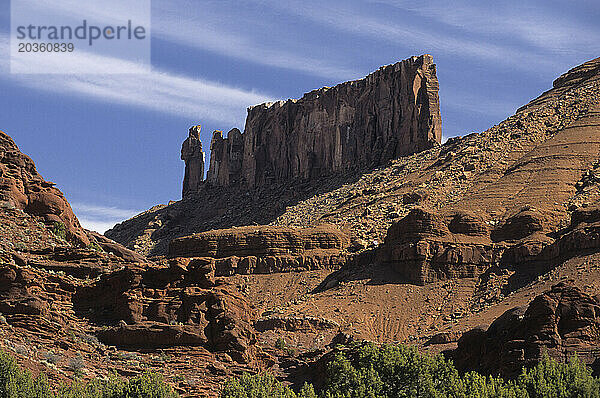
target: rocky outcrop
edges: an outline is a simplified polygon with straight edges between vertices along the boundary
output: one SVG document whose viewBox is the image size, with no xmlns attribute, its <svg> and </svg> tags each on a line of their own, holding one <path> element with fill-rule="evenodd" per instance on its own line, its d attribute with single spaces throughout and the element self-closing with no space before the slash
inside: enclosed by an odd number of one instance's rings
<svg viewBox="0 0 600 398">
<path fill-rule="evenodd" d="M 111 253 L 121 258 L 126 261 L 133 262 L 147 262 L 148 260 L 143 256 L 132 250 L 128 249 L 104 236 L 94 232 L 88 232 L 88 237 L 93 238 L 98 245 L 107 253 Z"/>
<path fill-rule="evenodd" d="M 545 236 L 533 235 L 532 239 L 528 239 L 506 250 L 502 258 L 502 265 L 524 268 L 528 269 L 530 273 L 539 274 L 546 272 L 555 265 L 575 256 L 600 251 L 600 203 L 596 203 L 583 208 L 575 209 L 572 214 L 570 226 L 566 228 L 553 240 Z"/>
<path fill-rule="evenodd" d="M 130 268 L 104 275 L 93 285 L 79 288 L 74 298 L 75 309 L 95 323 L 108 326 L 99 331 L 98 337 L 105 343 L 122 347 L 137 347 L 152 348 L 182 346 L 201 346 L 214 351 L 226 352 L 237 361 L 245 363 L 252 361 L 253 344 L 255 340 L 251 325 L 255 312 L 246 301 L 227 285 L 215 280 L 211 262 L 198 259 L 173 259 L 168 267 Z"/>
<path fill-rule="evenodd" d="M 307 316 L 301 317 L 284 317 L 272 315 L 258 319 L 255 323 L 254 326 L 257 331 L 262 332 L 269 330 L 282 330 L 294 332 L 303 332 L 336 329 L 340 328 L 339 324 L 333 321 L 326 319 Z"/>
<path fill-rule="evenodd" d="M 234 128 L 225 139 L 221 131 L 214 131 L 211 143 L 211 157 L 207 180 L 210 185 L 223 187 L 240 185 L 247 188 L 291 180 L 306 181 L 330 174 L 380 165 L 393 158 L 430 148 L 441 142 L 441 122 L 436 69 L 430 54 L 405 60 L 382 68 L 363 79 L 323 88 L 305 94 L 301 99 L 262 104 L 249 108 L 244 133 Z M 197 190 L 199 185 L 191 166 L 192 159 L 198 159 L 201 148 L 189 134 L 182 150 L 182 159 L 186 160 L 186 178 L 184 182 L 184 195 Z M 199 152 L 192 154 L 195 148 L 200 148 Z"/>
<path fill-rule="evenodd" d="M 323 175 L 348 169 L 380 165 L 389 159 L 427 149 L 441 142 L 441 122 L 438 91 L 439 87 L 433 58 L 428 54 L 384 67 L 363 79 L 313 91 L 298 100 L 291 100 L 259 105 L 249 108 L 244 135 L 243 173 L 245 185 L 255 186 L 288 179 L 312 179 Z"/>
<path fill-rule="evenodd" d="M 185 163 L 185 172 L 183 184 L 183 196 L 185 196 L 191 192 L 197 192 L 200 188 L 201 184 L 204 179 L 204 172 L 205 154 L 203 151 L 200 136 L 201 126 L 199 125 L 190 128 L 188 138 L 183 142 L 181 152 L 181 158 Z"/>
<path fill-rule="evenodd" d="M 402 276 L 403 280 L 421 285 L 439 280 L 478 276 L 498 261 L 498 253 L 490 241 L 488 229 L 483 217 L 473 212 L 456 211 L 443 216 L 421 208 L 416 208 L 399 221 L 392 224 L 388 231 L 386 238 L 377 255 L 378 261 L 391 267 Z"/>
<path fill-rule="evenodd" d="M 459 340 L 457 349 L 448 353 L 458 368 L 463 371 L 476 370 L 483 373 L 513 377 L 519 374 L 523 366 L 530 366 L 538 362 L 544 353 L 562 362 L 575 354 L 586 363 L 591 364 L 600 357 L 597 347 L 600 342 L 600 301 L 584 293 L 577 288 L 564 284 L 560 284 L 536 298 L 526 307 L 519 307 L 508 310 L 493 322 L 487 330 L 480 328 L 474 329 L 464 334 Z"/>
<path fill-rule="evenodd" d="M 35 294 L 36 288 L 39 288 L 35 278 L 35 274 L 27 269 L 8 265 L 4 265 L 0 270 L 0 313 L 7 315 L 44 315 L 47 311 L 48 304 L 43 301 Z"/>
<path fill-rule="evenodd" d="M 217 186 L 223 186 L 236 185 L 240 183 L 242 179 L 242 165 L 244 150 L 244 139 L 242 134 L 239 129 L 233 128 L 227 135 L 225 139 L 221 131 L 214 131 L 210 147 L 211 151 L 210 166 L 207 175 L 207 183 Z"/>
<path fill-rule="evenodd" d="M 322 226 L 311 228 L 298 229 L 272 226 L 248 226 L 221 230 L 209 231 L 173 240 L 170 245 L 169 252 L 169 257 L 204 257 L 223 258 L 233 256 L 259 256 L 285 254 L 303 254 L 318 250 L 333 250 L 338 252 L 346 248 L 349 243 L 349 237 L 334 226 Z"/>
<path fill-rule="evenodd" d="M 90 241 L 81 227 L 69 204 L 60 190 L 54 187 L 54 183 L 45 181 L 37 171 L 34 163 L 29 157 L 22 153 L 12 139 L 0 130 L 0 202 L 5 207 L 14 207 L 22 210 L 31 215 L 39 217 L 49 226 L 64 225 L 65 237 L 72 242 L 83 245 L 88 245 Z"/>
<path fill-rule="evenodd" d="M 295 270 L 336 269 L 345 263 L 347 256 L 345 252 L 350 243 L 349 236 L 335 227 L 328 226 L 300 229 L 266 226 L 250 226 L 229 229 L 210 231 L 175 239 L 169 244 L 169 257 L 203 258 L 212 262 L 217 276 L 241 274 L 287 272 Z"/>
</svg>

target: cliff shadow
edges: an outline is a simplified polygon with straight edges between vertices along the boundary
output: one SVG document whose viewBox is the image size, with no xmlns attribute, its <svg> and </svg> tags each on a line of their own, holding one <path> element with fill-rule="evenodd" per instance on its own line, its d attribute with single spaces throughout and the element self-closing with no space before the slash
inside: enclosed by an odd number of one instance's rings
<svg viewBox="0 0 600 398">
<path fill-rule="evenodd" d="M 363 252 L 350 259 L 346 265 L 328 275 L 316 288 L 311 291 L 311 294 L 320 293 L 335 288 L 344 282 L 357 281 L 367 281 L 366 285 L 380 285 L 397 284 L 416 285 L 388 266 L 380 263 L 376 259 L 377 253 L 377 249 L 372 249 Z"/>
<path fill-rule="evenodd" d="M 111 236 L 128 234 L 128 244 L 136 237 L 149 232 L 153 245 L 149 253 L 150 257 L 168 254 L 168 243 L 176 238 L 210 230 L 229 228 L 239 226 L 270 224 L 286 212 L 288 207 L 294 206 L 307 199 L 334 191 L 347 184 L 354 184 L 366 174 L 378 170 L 386 165 L 325 176 L 313 181 L 291 181 L 284 183 L 276 183 L 251 189 L 244 189 L 240 187 L 217 187 L 204 183 L 198 192 L 190 193 L 182 200 L 122 223 L 111 231 Z M 126 231 L 128 227 L 136 231 Z"/>
</svg>

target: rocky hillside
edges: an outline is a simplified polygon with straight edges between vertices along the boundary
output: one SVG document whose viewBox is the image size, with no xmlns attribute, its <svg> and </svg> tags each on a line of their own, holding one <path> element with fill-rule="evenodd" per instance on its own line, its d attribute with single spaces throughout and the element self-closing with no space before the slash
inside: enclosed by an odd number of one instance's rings
<svg viewBox="0 0 600 398">
<path fill-rule="evenodd" d="M 9 136 L 0 130 L 0 203 L 3 208 L 16 209 L 24 211 L 28 214 L 40 217 L 47 225 L 62 224 L 67 238 L 72 241 L 83 244 L 90 244 L 89 240 L 82 229 L 69 204 L 59 190 L 54 187 L 54 183 L 46 181 L 39 175 L 32 160 L 21 152 Z"/>
<path fill-rule="evenodd" d="M 107 236 L 139 252 L 150 255 L 165 254 L 170 239 L 203 231 L 239 225 L 268 224 L 287 226 L 309 226 L 325 223 L 348 226 L 360 244 L 372 247 L 383 241 L 388 227 L 417 205 L 436 210 L 449 206 L 480 209 L 488 225 L 501 222 L 513 212 L 528 204 L 534 205 L 536 186 L 525 187 L 534 177 L 545 181 L 534 180 L 538 187 L 547 184 L 570 184 L 570 187 L 557 187 L 561 200 L 544 201 L 543 206 L 551 206 L 549 217 L 552 224 L 567 221 L 569 201 L 576 192 L 574 185 L 595 160 L 593 152 L 573 153 L 584 149 L 585 136 L 579 137 L 579 144 L 574 143 L 559 154 L 556 144 L 561 136 L 570 135 L 569 126 L 590 111 L 598 96 L 597 62 L 592 61 L 558 78 L 553 88 L 518 111 L 514 116 L 482 133 L 451 139 L 444 145 L 403 158 L 393 160 L 386 166 L 371 171 L 369 167 L 297 184 L 281 182 L 251 190 L 206 185 L 202 191 L 168 206 L 158 206 L 114 227 Z M 555 181 L 552 172 L 544 173 L 546 160 L 554 162 L 550 168 L 558 167 L 559 179 Z M 505 202 L 496 201 L 494 195 L 506 196 Z M 546 155 L 543 151 L 558 151 Z"/>
<path fill-rule="evenodd" d="M 311 378 L 317 362 L 336 344 L 357 340 L 409 343 L 453 358 L 458 367 L 511 377 L 522 367 L 537 362 L 544 351 L 561 360 L 574 353 L 598 369 L 600 266 L 600 58 L 570 70 L 555 81 L 553 88 L 517 111 L 514 116 L 484 132 L 465 136 L 375 168 L 354 169 L 317 180 L 280 182 L 248 189 L 237 186 L 209 186 L 170 206 L 158 206 L 116 227 L 108 235 L 145 254 L 162 254 L 149 260 L 111 240 L 82 230 L 74 217 L 68 225 L 68 204 L 58 190 L 39 178 L 33 165 L 7 137 L 0 152 L 5 153 L 2 173 L 6 204 L 0 208 L 2 253 L 0 260 L 0 345 L 14 354 L 29 370 L 47 372 L 52 380 L 69 378 L 83 370 L 85 377 L 107 375 L 111 370 L 127 377 L 150 369 L 162 373 L 183 396 L 216 396 L 224 378 L 266 369 L 296 386 Z M 27 212 L 35 190 L 47 191 L 64 201 L 60 212 Z M 201 152 L 194 127 L 183 157 Z M 89 243 L 70 237 L 78 231 Z"/>
</svg>

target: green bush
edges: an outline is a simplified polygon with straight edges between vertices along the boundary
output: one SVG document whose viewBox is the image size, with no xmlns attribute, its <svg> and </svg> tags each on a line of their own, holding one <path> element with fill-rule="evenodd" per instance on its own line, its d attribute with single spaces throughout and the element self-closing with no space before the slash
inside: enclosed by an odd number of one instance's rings
<svg viewBox="0 0 600 398">
<path fill-rule="evenodd" d="M 264 398 L 271 397 L 280 398 L 394 398 L 398 397 L 443 398 L 600 398 L 600 379 L 593 377 L 589 368 L 575 357 L 566 363 L 559 363 L 545 356 L 538 365 L 530 369 L 524 369 L 521 375 L 514 381 L 506 381 L 498 377 L 484 376 L 472 371 L 461 376 L 450 360 L 445 359 L 442 355 L 431 355 L 419 353 L 416 348 L 399 345 L 384 345 L 380 346 L 370 343 L 362 343 L 349 348 L 336 351 L 327 365 L 324 385 L 317 395 L 311 385 L 305 385 L 297 395 L 290 389 L 279 382 L 272 375 L 262 374 L 253 376 L 245 375 L 238 379 L 228 381 L 221 395 L 222 398 Z"/>
<path fill-rule="evenodd" d="M 546 354 L 542 361 L 535 367 L 531 369 L 524 369 L 518 380 L 518 385 L 527 392 L 529 398 L 543 398 L 547 397 L 558 398 L 583 397 L 600 397 L 600 379 L 592 377 L 592 371 L 576 357 L 572 357 L 567 363 L 559 363 L 551 359 Z"/>
<path fill-rule="evenodd" d="M 289 388 L 284 386 L 275 379 L 273 375 L 266 373 L 263 373 L 252 376 L 244 373 L 239 379 L 230 379 L 225 385 L 221 394 L 221 398 L 295 398 L 296 394 Z"/>
<path fill-rule="evenodd" d="M 286 345 L 285 340 L 281 337 L 280 337 L 276 340 L 275 344 L 275 348 L 281 350 L 285 349 Z"/>
<path fill-rule="evenodd" d="M 56 221 L 52 223 L 52 227 L 51 230 L 54 235 L 59 238 L 63 240 L 66 240 L 66 228 L 65 224 L 61 222 Z"/>
<path fill-rule="evenodd" d="M 0 398 L 177 398 L 178 394 L 168 385 L 164 381 L 161 376 L 151 373 L 144 373 L 127 381 L 115 376 L 105 380 L 96 379 L 86 382 L 78 380 L 69 385 L 60 385 L 53 389 L 43 374 L 35 378 L 26 370 L 20 368 L 13 357 L 4 351 L 0 351 Z"/>
</svg>

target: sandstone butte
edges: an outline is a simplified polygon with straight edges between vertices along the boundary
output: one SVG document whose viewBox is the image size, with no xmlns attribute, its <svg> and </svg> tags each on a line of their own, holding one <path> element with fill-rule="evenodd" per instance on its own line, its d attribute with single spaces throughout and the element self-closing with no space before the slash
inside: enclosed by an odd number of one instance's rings
<svg viewBox="0 0 600 398">
<path fill-rule="evenodd" d="M 600 57 L 570 70 L 555 80 L 553 87 L 489 130 L 440 143 L 441 125 L 435 66 L 428 55 L 384 67 L 364 79 L 310 92 L 301 99 L 250 107 L 244 132 L 233 130 L 225 137 L 216 132 L 210 145 L 211 161 L 205 181 L 200 126 L 192 127 L 180 153 L 186 165 L 182 201 L 160 205 L 116 226 L 104 236 L 83 230 L 61 191 L 45 180 L 7 134 L 0 133 L 0 344 L 33 372 L 46 372 L 53 382 L 73 376 L 72 358 L 84 358 L 87 378 L 116 372 L 127 377 L 150 369 L 162 374 L 184 397 L 217 396 L 221 383 L 230 376 L 267 369 L 294 386 L 315 376 L 315 364 L 338 342 L 366 339 L 377 342 L 402 342 L 450 357 L 461 371 L 474 370 L 511 377 L 539 360 L 543 352 L 561 360 L 575 353 L 599 373 L 600 273 Z M 282 337 L 293 351 L 277 349 L 275 342 Z"/>
<path fill-rule="evenodd" d="M 307 93 L 300 99 L 261 104 L 249 108 L 244 133 L 232 128 L 225 139 L 221 131 L 214 131 L 210 145 L 211 155 L 206 184 L 224 187 L 232 186 L 251 187 L 270 185 L 274 182 L 290 180 L 313 180 L 325 175 L 366 166 L 379 166 L 391 159 L 433 147 L 441 142 L 441 122 L 436 67 L 430 55 L 424 55 L 383 67 L 363 79 L 323 88 Z M 184 181 L 183 195 L 201 190 L 205 187 L 197 172 L 199 163 L 204 164 L 204 154 L 199 138 L 199 125 L 192 128 L 182 147 L 182 157 L 186 162 L 186 175 Z"/>
</svg>

